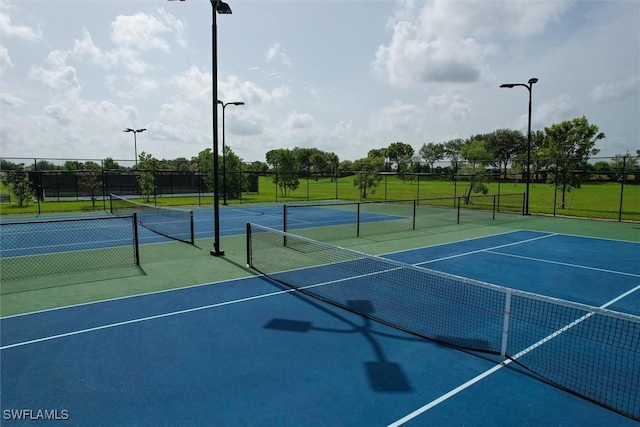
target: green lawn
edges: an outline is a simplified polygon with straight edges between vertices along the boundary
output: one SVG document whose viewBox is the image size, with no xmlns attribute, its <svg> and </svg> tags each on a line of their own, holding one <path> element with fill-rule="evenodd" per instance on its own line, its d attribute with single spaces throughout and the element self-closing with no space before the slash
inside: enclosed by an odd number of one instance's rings
<svg viewBox="0 0 640 427">
<path fill-rule="evenodd" d="M 596 182 L 583 184 L 582 188 L 574 190 L 566 195 L 565 209 L 560 208 L 561 194 L 554 195 L 554 186 L 544 183 L 531 183 L 530 188 L 530 213 L 554 214 L 554 197 L 557 197 L 555 215 L 596 218 L 617 220 L 619 215 L 621 184 L 613 182 Z M 284 197 L 270 177 L 260 177 L 258 193 L 245 194 L 241 200 L 227 200 L 230 205 L 242 203 L 293 203 L 317 200 L 360 200 L 359 192 L 353 184 L 354 176 L 339 179 L 337 183 L 329 178 L 311 179 L 301 178 L 299 188 Z M 366 200 L 420 200 L 444 198 L 449 199 L 438 202 L 430 202 L 436 204 L 453 205 L 453 198 L 462 196 L 467 188 L 468 182 L 460 181 L 456 183 L 436 178 L 406 181 L 396 176 L 387 176 L 380 183 L 373 194 L 369 194 Z M 50 201 L 40 202 L 40 213 L 71 212 L 102 212 L 109 209 L 109 203 L 98 200 L 93 207 L 91 201 Z M 627 184 L 624 188 L 624 197 L 622 205 L 622 220 L 640 221 L 640 184 Z M 211 195 L 183 197 L 158 197 L 150 202 L 160 206 L 211 206 L 213 202 Z M 525 183 L 501 182 L 492 182 L 488 184 L 489 189 L 488 196 L 511 194 L 523 194 L 525 190 Z M 13 203 L 0 205 L 1 215 L 20 214 L 38 214 L 38 202 L 30 202 L 27 207 L 19 207 Z M 518 196 L 511 199 L 514 204 L 522 199 Z M 4 193 L 8 192 L 3 186 L 0 190 Z"/>
</svg>

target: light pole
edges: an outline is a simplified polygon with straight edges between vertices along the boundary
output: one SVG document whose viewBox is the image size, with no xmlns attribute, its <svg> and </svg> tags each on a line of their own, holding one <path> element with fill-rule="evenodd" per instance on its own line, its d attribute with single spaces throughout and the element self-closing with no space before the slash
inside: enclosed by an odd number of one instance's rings
<svg viewBox="0 0 640 427">
<path fill-rule="evenodd" d="M 244 105 L 244 102 L 231 102 L 225 103 L 218 99 L 217 103 L 223 106 L 223 111 L 222 115 L 223 121 L 222 131 L 223 131 L 222 138 L 223 166 L 223 204 L 227 206 L 227 195 L 226 174 L 226 165 L 225 142 L 225 108 L 229 105 L 235 105 L 237 106 Z"/>
<path fill-rule="evenodd" d="M 230 6 L 225 2 L 218 0 L 210 0 L 212 8 L 212 109 L 213 131 L 213 161 L 214 209 L 214 240 L 213 247 L 210 253 L 213 256 L 224 256 L 224 251 L 220 250 L 219 206 L 218 171 L 219 173 L 218 156 L 218 142 L 217 97 L 217 36 L 216 13 L 223 14 L 232 14 Z"/>
<path fill-rule="evenodd" d="M 138 160 L 137 149 L 137 140 L 136 136 L 138 132 L 139 133 L 146 131 L 148 129 L 139 129 L 135 130 L 130 128 L 128 128 L 123 131 L 124 132 L 133 132 L 134 136 L 134 140 L 135 160 L 135 164 L 137 165 Z"/>
<path fill-rule="evenodd" d="M 501 84 L 499 88 L 512 88 L 518 86 L 525 87 L 529 93 L 528 116 L 528 138 L 527 147 L 526 170 L 526 180 L 525 203 L 525 209 L 524 214 L 529 216 L 529 198 L 530 176 L 531 150 L 531 125 L 532 103 L 532 85 L 538 82 L 538 78 L 530 78 L 527 84 L 519 83 Z"/>
</svg>

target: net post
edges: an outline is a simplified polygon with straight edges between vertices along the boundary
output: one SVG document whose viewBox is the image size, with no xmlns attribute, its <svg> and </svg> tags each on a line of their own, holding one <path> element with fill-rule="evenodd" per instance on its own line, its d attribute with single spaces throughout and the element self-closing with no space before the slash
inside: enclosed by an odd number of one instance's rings
<svg viewBox="0 0 640 427">
<path fill-rule="evenodd" d="M 511 308 L 511 299 L 512 293 L 509 289 L 505 293 L 505 305 L 503 327 L 503 334 L 501 346 L 501 357 L 506 358 L 507 352 L 507 347 L 509 331 L 509 327 Z"/>
<path fill-rule="evenodd" d="M 249 223 L 246 223 L 246 264 L 247 268 L 252 268 L 252 260 L 251 239 L 251 223 L 247 222 Z"/>
<path fill-rule="evenodd" d="M 113 207 L 113 194 L 111 193 L 109 193 L 109 209 L 110 213 L 114 214 Z"/>
<path fill-rule="evenodd" d="M 284 232 L 288 232 L 287 225 L 287 206 L 285 203 L 283 206 L 283 230 Z"/>
<path fill-rule="evenodd" d="M 193 245 L 195 245 L 195 240 L 194 221 L 194 216 L 193 211 L 190 211 L 190 234 L 191 232 L 190 243 Z"/>
<path fill-rule="evenodd" d="M 140 264 L 139 247 L 139 240 L 137 222 L 137 213 L 134 212 L 132 216 L 132 221 L 134 240 L 135 265 L 139 266 Z"/>
<path fill-rule="evenodd" d="M 285 203 L 283 206 L 283 232 L 287 232 L 287 206 Z M 283 235 L 283 246 L 286 247 L 287 245 L 287 240 L 286 235 Z"/>
<path fill-rule="evenodd" d="M 457 224 L 460 224 L 460 218 L 461 200 L 461 196 L 457 197 Z"/>
<path fill-rule="evenodd" d="M 526 193 L 523 193 L 522 202 L 522 215 L 525 216 L 525 209 L 526 197 Z M 555 198 L 554 200 L 554 215 L 555 213 Z"/>
<path fill-rule="evenodd" d="M 416 223 L 417 199 L 413 200 L 413 219 L 412 230 L 415 231 L 416 229 Z"/>
</svg>

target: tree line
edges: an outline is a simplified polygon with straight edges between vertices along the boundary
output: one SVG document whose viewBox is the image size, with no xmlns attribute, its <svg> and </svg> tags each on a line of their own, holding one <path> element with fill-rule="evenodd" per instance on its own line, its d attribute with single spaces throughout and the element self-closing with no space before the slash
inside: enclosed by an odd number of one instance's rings
<svg viewBox="0 0 640 427">
<path fill-rule="evenodd" d="M 489 133 L 472 135 L 465 139 L 458 138 L 438 143 L 433 142 L 423 143 L 417 153 L 410 144 L 398 141 L 384 147 L 370 149 L 366 156 L 353 161 L 340 159 L 336 154 L 315 148 L 296 147 L 292 149 L 278 149 L 267 151 L 264 162 L 246 163 L 227 145 L 219 161 L 222 175 L 227 198 L 239 198 L 248 186 L 247 175 L 238 171 L 265 174 L 269 173 L 284 197 L 298 188 L 302 175 L 329 176 L 332 180 L 351 173 L 354 177 L 353 184 L 359 189 L 362 199 L 374 193 L 382 178 L 380 172 L 394 172 L 403 178 L 416 173 L 445 173 L 465 176 L 468 186 L 464 196 L 468 200 L 471 192 L 487 194 L 488 172 L 503 174 L 509 173 L 522 175 L 526 169 L 529 142 L 527 136 L 518 130 L 498 129 Z M 587 160 L 599 153 L 594 144 L 605 137 L 596 125 L 591 123 L 583 116 L 531 132 L 530 165 L 534 181 L 540 177 L 560 185 L 563 201 L 567 192 L 580 187 L 584 175 L 575 171 L 591 170 L 617 174 L 616 179 L 621 179 L 619 171 L 638 170 L 640 161 L 640 149 L 634 154 L 618 154 L 608 162 L 603 161 L 590 165 Z M 134 171 L 142 194 L 147 199 L 155 192 L 154 171 L 161 170 L 200 172 L 209 191 L 213 190 L 213 154 L 211 148 L 207 148 L 190 159 L 180 157 L 172 160 L 158 159 L 146 152 L 141 152 L 134 167 L 123 167 L 111 158 L 106 158 L 99 164 L 93 161 L 67 161 L 60 166 L 46 160 L 40 160 L 29 166 L 12 163 L 0 158 L 0 171 L 84 171 L 82 185 L 88 194 L 97 194 L 99 187 L 98 177 L 94 175 L 103 171 Z M 8 181 L 5 185 L 13 186 L 15 194 L 17 183 Z M 448 166 L 438 166 L 448 160 Z M 7 178 L 9 174 L 3 174 L 3 183 Z"/>
</svg>

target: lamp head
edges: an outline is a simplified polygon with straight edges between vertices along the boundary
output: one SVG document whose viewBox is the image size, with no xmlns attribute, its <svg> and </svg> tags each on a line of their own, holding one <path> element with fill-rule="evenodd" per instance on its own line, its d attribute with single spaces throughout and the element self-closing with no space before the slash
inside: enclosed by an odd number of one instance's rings
<svg viewBox="0 0 640 427">
<path fill-rule="evenodd" d="M 230 6 L 226 3 L 219 0 L 217 0 L 215 6 L 215 8 L 218 14 L 232 14 L 232 12 Z"/>
<path fill-rule="evenodd" d="M 245 103 L 243 102 L 233 102 L 230 104 L 238 106 L 241 105 L 245 105 Z"/>
<path fill-rule="evenodd" d="M 530 85 L 534 84 L 538 82 L 538 78 L 532 78 L 528 80 L 528 82 Z"/>
<path fill-rule="evenodd" d="M 136 132 L 132 129 L 130 128 L 126 128 L 128 129 L 123 130 L 123 132 Z"/>
<path fill-rule="evenodd" d="M 502 84 L 501 83 L 500 88 L 512 88 L 516 85 L 514 84 Z"/>
</svg>

